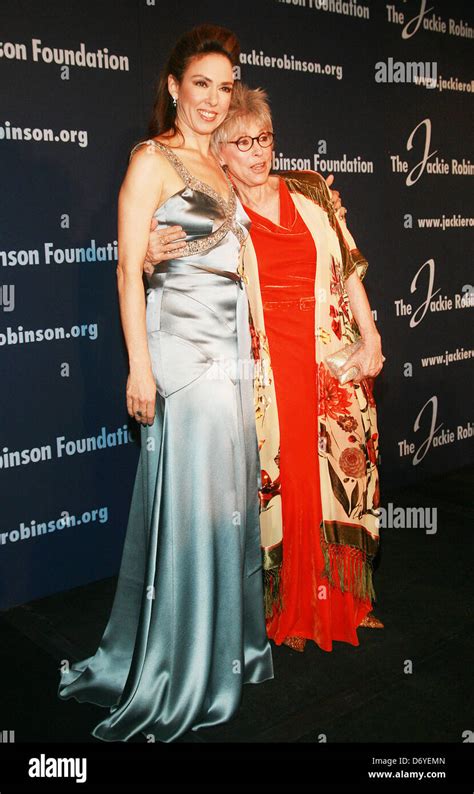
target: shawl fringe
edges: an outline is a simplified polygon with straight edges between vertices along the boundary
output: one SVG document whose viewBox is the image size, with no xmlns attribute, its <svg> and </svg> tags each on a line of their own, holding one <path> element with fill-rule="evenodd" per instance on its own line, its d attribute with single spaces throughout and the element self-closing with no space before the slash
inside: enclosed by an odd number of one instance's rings
<svg viewBox="0 0 474 794">
<path fill-rule="evenodd" d="M 269 619 L 277 612 L 281 612 L 283 608 L 282 589 L 282 581 L 281 577 L 282 569 L 282 562 L 278 565 L 270 569 L 263 568 L 265 618 Z"/>
<path fill-rule="evenodd" d="M 347 544 L 327 543 L 321 530 L 321 543 L 325 564 L 322 576 L 328 580 L 331 587 L 338 587 L 342 593 L 349 592 L 357 599 L 364 600 L 376 601 L 376 596 L 373 584 L 373 572 L 372 559 L 359 548 Z"/>
</svg>

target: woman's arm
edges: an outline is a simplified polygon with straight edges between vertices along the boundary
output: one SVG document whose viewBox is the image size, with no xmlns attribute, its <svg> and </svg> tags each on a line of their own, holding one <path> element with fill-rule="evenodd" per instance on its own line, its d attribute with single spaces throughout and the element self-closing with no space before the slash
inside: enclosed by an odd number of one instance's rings
<svg viewBox="0 0 474 794">
<path fill-rule="evenodd" d="M 128 413 L 144 424 L 152 424 L 154 420 L 156 389 L 148 349 L 146 327 L 146 307 L 142 275 L 149 234 L 150 220 L 160 202 L 162 187 L 162 171 L 159 154 L 144 147 L 136 152 L 132 157 L 119 193 L 118 206 L 118 253 L 117 282 L 121 319 L 129 360 L 129 373 L 126 392 Z"/>
<path fill-rule="evenodd" d="M 374 321 L 366 292 L 362 282 L 367 269 L 367 262 L 358 249 L 345 221 L 345 216 L 336 220 L 343 238 L 341 245 L 345 244 L 350 255 L 347 259 L 349 266 L 349 271 L 345 273 L 344 282 L 352 313 L 359 329 L 364 344 L 346 363 L 342 371 L 342 374 L 355 365 L 359 367 L 360 375 L 353 380 L 357 382 L 366 377 L 376 377 L 382 369 L 385 358 L 382 353 L 381 338 Z"/>
<path fill-rule="evenodd" d="M 362 337 L 363 347 L 349 359 L 342 371 L 344 372 L 355 364 L 360 367 L 361 375 L 354 379 L 357 381 L 365 377 L 375 377 L 381 371 L 384 359 L 381 347 L 381 338 L 374 322 L 366 291 L 358 275 L 355 271 L 344 281 L 352 312 Z"/>
<path fill-rule="evenodd" d="M 145 273 L 152 275 L 154 271 L 154 266 L 160 262 L 172 259 L 178 256 L 185 249 L 185 244 L 184 239 L 186 235 L 181 226 L 175 226 L 164 229 L 157 229 L 157 220 L 153 218 L 151 224 L 147 250 L 143 268 Z M 338 218 L 343 221 L 348 210 L 342 204 L 339 191 L 334 190 L 330 187 L 334 180 L 334 175 L 330 174 L 326 179 L 326 184 L 329 190 L 331 201 Z"/>
</svg>

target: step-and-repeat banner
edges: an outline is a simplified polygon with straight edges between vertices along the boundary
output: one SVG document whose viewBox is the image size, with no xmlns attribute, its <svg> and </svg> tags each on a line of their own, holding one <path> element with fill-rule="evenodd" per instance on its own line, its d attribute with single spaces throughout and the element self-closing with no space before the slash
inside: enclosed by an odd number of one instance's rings
<svg viewBox="0 0 474 794">
<path fill-rule="evenodd" d="M 253 87 L 265 87 L 270 94 L 276 134 L 274 169 L 314 169 L 326 176 L 331 173 L 348 209 L 348 225 L 370 265 L 364 282 L 388 360 L 374 387 L 379 412 L 381 489 L 422 480 L 472 462 L 474 428 L 473 399 L 473 194 L 474 12 L 470 0 L 393 0 L 242 0 L 238 2 L 155 0 L 2 0 L 0 7 L 0 166 L 0 355 L 2 378 L 2 409 L 0 425 L 0 608 L 4 608 L 117 573 L 139 451 L 139 432 L 125 410 L 127 360 L 119 317 L 116 283 L 117 243 L 117 198 L 131 144 L 146 132 L 157 74 L 173 42 L 186 29 L 206 21 L 234 28 L 241 41 L 240 78 Z"/>
</svg>

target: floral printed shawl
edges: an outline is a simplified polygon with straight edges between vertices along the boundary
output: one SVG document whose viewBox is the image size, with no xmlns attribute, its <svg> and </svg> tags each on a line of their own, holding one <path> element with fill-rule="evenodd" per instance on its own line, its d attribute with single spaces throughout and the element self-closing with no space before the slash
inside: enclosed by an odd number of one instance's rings
<svg viewBox="0 0 474 794">
<path fill-rule="evenodd" d="M 360 598 L 376 599 L 372 582 L 372 561 L 378 549 L 379 539 L 378 525 L 379 481 L 377 466 L 378 446 L 376 408 L 372 393 L 372 379 L 364 379 L 358 384 L 351 381 L 341 387 L 323 362 L 327 355 L 356 340 L 361 335 L 352 313 L 344 281 L 355 269 L 362 280 L 369 265 L 357 248 L 345 224 L 336 218 L 328 188 L 322 176 L 310 171 L 281 173 L 289 189 L 294 203 L 314 238 L 317 254 L 315 289 L 315 353 L 318 371 L 318 403 L 315 407 L 319 418 L 319 465 L 323 518 L 320 528 L 325 567 L 322 573 L 329 583 Z M 266 335 L 255 249 L 249 236 L 246 243 L 241 266 L 249 300 L 254 366 L 254 396 L 261 468 L 260 517 L 265 587 L 265 608 L 267 617 L 282 606 L 280 574 L 284 556 L 284 527 L 282 523 L 278 410 L 271 366 L 271 353 Z"/>
</svg>

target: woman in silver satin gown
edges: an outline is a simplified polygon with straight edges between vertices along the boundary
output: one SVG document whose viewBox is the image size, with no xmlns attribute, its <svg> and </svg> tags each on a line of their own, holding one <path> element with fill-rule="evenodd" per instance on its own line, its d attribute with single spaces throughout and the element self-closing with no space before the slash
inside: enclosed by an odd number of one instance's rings
<svg viewBox="0 0 474 794">
<path fill-rule="evenodd" d="M 251 351 L 247 302 L 238 271 L 239 251 L 248 233 L 249 221 L 227 178 L 227 197 L 223 195 L 223 172 L 208 150 L 211 133 L 224 118 L 229 105 L 233 63 L 238 52 L 234 35 L 222 28 L 202 26 L 181 37 L 163 73 L 155 113 L 159 123 L 131 152 L 128 175 L 135 159 L 143 181 L 135 186 L 137 198 L 132 210 L 122 210 L 122 236 L 119 229 L 119 290 L 123 325 L 130 361 L 127 408 L 141 422 L 141 448 L 116 591 L 111 613 L 96 654 L 63 669 L 57 695 L 109 707 L 110 713 L 91 731 L 94 737 L 108 741 L 126 741 L 137 733 L 169 743 L 191 729 L 217 725 L 231 718 L 240 704 L 243 683 L 258 683 L 274 677 L 271 652 L 265 629 L 258 506 L 259 468 L 250 373 Z M 137 279 L 141 277 L 152 213 L 162 227 L 182 226 L 187 238 L 148 278 L 147 300 L 138 301 Z M 161 172 L 166 199 L 153 205 L 153 176 Z M 124 208 L 132 201 L 133 189 L 124 190 L 122 186 Z M 137 233 L 128 226 L 132 217 L 137 218 Z M 137 374 L 135 361 L 140 360 L 141 372 Z M 148 360 L 139 357 L 146 347 Z M 147 217 L 143 207 L 154 207 Z"/>
</svg>

